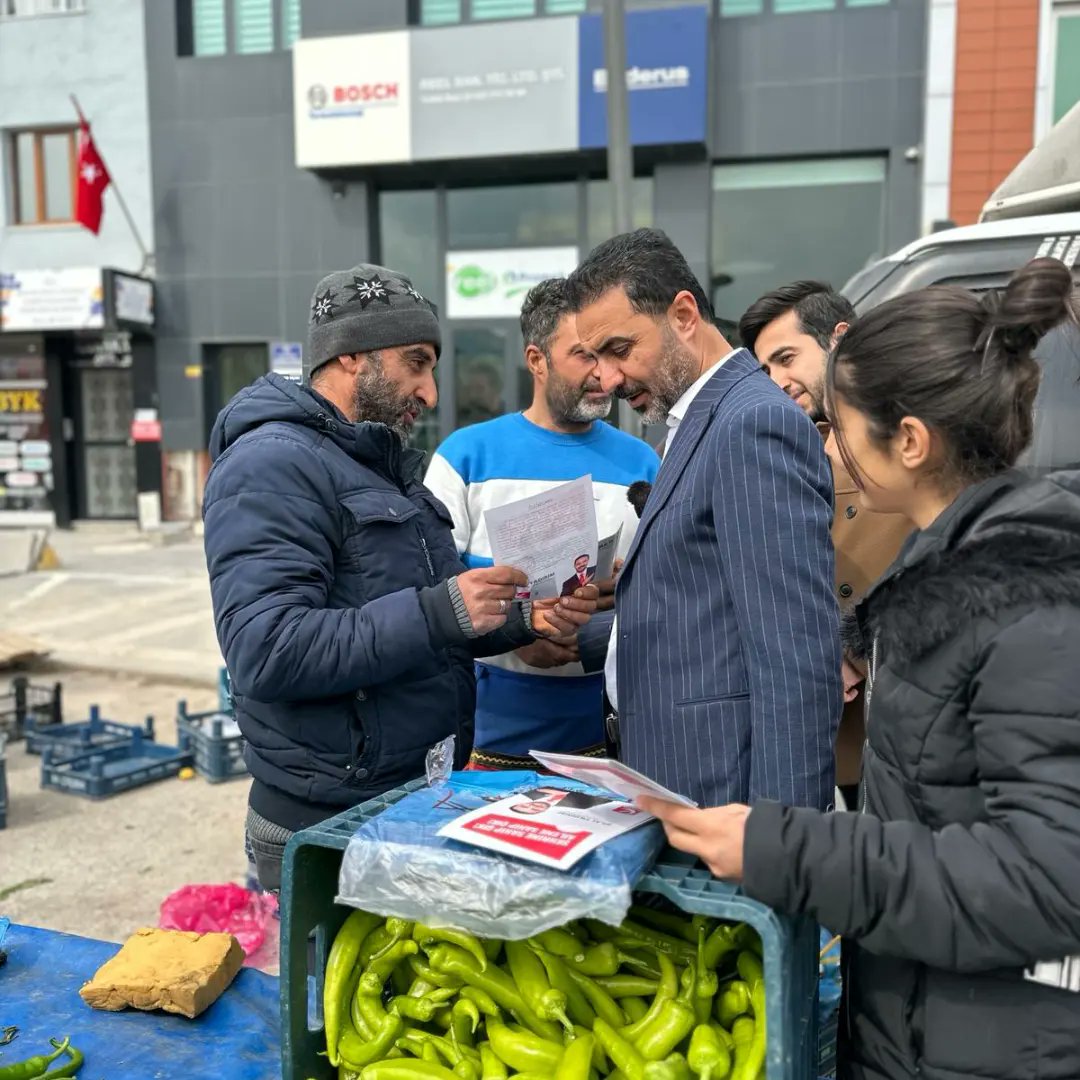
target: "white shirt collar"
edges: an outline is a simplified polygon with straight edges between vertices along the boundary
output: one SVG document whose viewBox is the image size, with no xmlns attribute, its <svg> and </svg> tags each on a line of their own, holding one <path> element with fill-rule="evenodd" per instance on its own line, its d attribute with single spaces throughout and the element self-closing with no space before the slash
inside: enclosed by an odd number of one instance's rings
<svg viewBox="0 0 1080 1080">
<path fill-rule="evenodd" d="M 672 407 L 668 415 L 666 423 L 673 433 L 678 428 L 695 399 L 718 370 L 740 350 L 734 349 L 705 371 L 684 393 Z"/>
</svg>

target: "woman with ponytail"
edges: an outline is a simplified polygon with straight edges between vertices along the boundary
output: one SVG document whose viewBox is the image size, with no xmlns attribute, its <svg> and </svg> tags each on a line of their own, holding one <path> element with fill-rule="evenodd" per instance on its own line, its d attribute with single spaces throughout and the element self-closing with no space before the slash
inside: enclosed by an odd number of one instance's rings
<svg viewBox="0 0 1080 1080">
<path fill-rule="evenodd" d="M 842 1014 L 840 1076 L 851 1080 L 1076 1080 L 1080 1075 L 1080 470 L 1029 477 L 1013 467 L 1031 440 L 1039 367 L 1032 353 L 1043 334 L 1078 313 L 1071 273 L 1058 260 L 1037 259 L 1018 272 L 1003 292 L 980 298 L 958 287 L 937 287 L 891 300 L 859 319 L 843 337 L 830 361 L 827 396 L 840 448 L 870 510 L 904 513 L 917 528 L 893 567 L 857 608 L 848 630 L 849 645 L 870 663 L 861 812 L 825 814 L 768 803 L 696 811 L 649 799 L 674 845 L 702 857 L 717 876 L 741 882 L 746 893 L 784 912 L 809 914 L 845 939 L 845 1006 Z"/>
</svg>

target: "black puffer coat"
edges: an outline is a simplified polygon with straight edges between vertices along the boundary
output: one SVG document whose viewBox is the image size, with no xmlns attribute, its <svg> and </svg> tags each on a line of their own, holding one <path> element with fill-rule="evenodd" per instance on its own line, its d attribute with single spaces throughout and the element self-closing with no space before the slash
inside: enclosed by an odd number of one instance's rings
<svg viewBox="0 0 1080 1080">
<path fill-rule="evenodd" d="M 1076 1080 L 1080 1075 L 1080 472 L 1069 471 L 1034 480 L 1012 472 L 967 490 L 930 528 L 912 537 L 892 570 L 857 609 L 858 638 L 869 645 L 872 672 L 862 814 L 825 814 L 762 803 L 750 814 L 744 850 L 746 892 L 784 911 L 806 911 L 846 938 L 847 997 L 841 1020 L 842 1076 L 854 1080 L 1004 1080 Z"/>
</svg>

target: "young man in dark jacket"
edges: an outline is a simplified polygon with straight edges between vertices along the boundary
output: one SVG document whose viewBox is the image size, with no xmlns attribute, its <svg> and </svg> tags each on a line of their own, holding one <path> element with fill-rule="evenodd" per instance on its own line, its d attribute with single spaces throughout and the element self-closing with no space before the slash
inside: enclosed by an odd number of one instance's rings
<svg viewBox="0 0 1080 1080">
<path fill-rule="evenodd" d="M 438 400 L 434 376 L 442 337 L 433 307 L 403 276 L 381 267 L 364 265 L 322 279 L 311 305 L 305 387 L 270 374 L 239 393 L 219 416 L 211 438 L 212 466 L 204 501 L 205 543 L 218 637 L 231 677 L 252 782 L 246 832 L 260 881 L 266 889 L 278 889 L 284 848 L 290 834 L 422 775 L 428 748 L 450 735 L 456 736 L 456 763 L 462 767 L 471 751 L 475 697 L 473 657 L 498 654 L 547 636 L 574 632 L 595 608 L 595 586 L 544 609 L 514 602 L 515 587 L 527 583 L 521 571 L 502 566 L 466 571 L 455 550 L 450 514 L 422 484 L 423 454 L 405 447 L 414 421 Z"/>
</svg>

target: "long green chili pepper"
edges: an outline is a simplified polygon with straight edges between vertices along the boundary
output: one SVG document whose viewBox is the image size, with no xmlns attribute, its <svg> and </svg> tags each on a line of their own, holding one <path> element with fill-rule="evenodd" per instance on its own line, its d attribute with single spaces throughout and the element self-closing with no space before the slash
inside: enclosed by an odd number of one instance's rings
<svg viewBox="0 0 1080 1080">
<path fill-rule="evenodd" d="M 630 908 L 630 913 L 638 922 L 645 923 L 657 929 L 676 937 L 680 937 L 693 944 L 697 938 L 696 927 L 684 917 L 644 906 L 635 905 Z"/>
<path fill-rule="evenodd" d="M 696 957 L 696 949 L 683 939 L 673 937 L 657 930 L 637 924 L 630 920 L 625 920 L 620 926 L 615 944 L 625 947 L 650 947 L 667 954 L 680 963 L 688 963 Z"/>
<path fill-rule="evenodd" d="M 339 1043 L 339 1053 L 342 1061 L 351 1069 L 357 1070 L 385 1058 L 405 1028 L 400 1017 L 388 1015 L 370 1040 L 364 1040 L 353 1028 L 350 1023 L 343 1031 Z"/>
<path fill-rule="evenodd" d="M 515 1031 L 498 1021 L 488 1019 L 486 1029 L 491 1049 L 505 1064 L 518 1071 L 533 1071 L 549 1073 L 558 1067 L 564 1052 L 563 1047 L 525 1031 Z"/>
<path fill-rule="evenodd" d="M 734 1063 L 730 1080 L 756 1080 L 761 1066 L 753 1067 L 757 1057 L 758 1028 L 754 1020 L 744 1016 L 738 1018 L 734 1023 L 732 1034 L 734 1045 L 733 1059 Z M 761 1062 L 764 1063 L 764 1053 L 761 1053 Z M 760 1033 L 764 1034 L 763 1024 Z"/>
<path fill-rule="evenodd" d="M 337 1046 L 342 1028 L 342 1022 L 351 1002 L 348 994 L 350 980 L 363 944 L 379 925 L 380 917 L 354 909 L 345 920 L 332 943 L 324 975 L 323 994 L 323 1011 L 328 1057 L 331 1064 L 336 1068 L 340 1063 Z"/>
<path fill-rule="evenodd" d="M 385 1023 L 387 1012 L 381 998 L 381 990 L 371 993 L 365 991 L 363 978 L 360 979 L 355 997 L 355 1010 L 362 1019 L 366 1028 L 372 1033 L 371 1037 L 375 1036 Z M 360 1026 L 354 1023 L 358 1033 L 362 1033 Z"/>
<path fill-rule="evenodd" d="M 397 1059 L 377 1062 L 364 1068 L 360 1074 L 360 1080 L 456 1080 L 454 1073 L 450 1070 L 430 1062 L 413 1059 Z"/>
<path fill-rule="evenodd" d="M 355 993 L 350 1000 L 349 1017 L 353 1028 L 360 1037 L 366 1040 L 370 1040 L 374 1035 L 374 1030 L 369 1027 L 362 1014 L 360 1008 L 360 999 Z"/>
<path fill-rule="evenodd" d="M 550 929 L 534 935 L 529 941 L 550 953 L 563 958 L 569 958 L 583 953 L 584 947 L 580 940 L 567 930 L 563 929 Z"/>
<path fill-rule="evenodd" d="M 391 982 L 394 994 L 397 996 L 408 996 L 415 980 L 407 965 L 407 961 L 398 964 L 391 973 Z"/>
<path fill-rule="evenodd" d="M 543 964 L 531 947 L 522 941 L 507 941 L 505 946 L 511 975 L 529 1008 L 543 1020 L 561 1023 L 566 1030 L 572 1031 L 573 1025 L 566 1012 L 567 998 L 563 992 L 551 986 Z"/>
<path fill-rule="evenodd" d="M 719 989 L 719 980 L 715 971 L 708 968 L 705 961 L 705 949 L 706 939 L 705 928 L 701 927 L 698 938 L 698 951 L 693 992 L 693 1007 L 699 1024 L 707 1023 L 712 1013 L 713 1001 Z"/>
<path fill-rule="evenodd" d="M 52 1043 L 55 1049 L 54 1053 L 50 1055 L 37 1055 L 21 1062 L 14 1063 L 0 1068 L 0 1080 L 31 1080 L 40 1076 L 46 1071 L 51 1063 L 59 1058 L 67 1051 L 70 1041 L 66 1039 L 60 1044 Z"/>
<path fill-rule="evenodd" d="M 364 938 L 357 961 L 362 968 L 367 968 L 375 957 L 383 954 L 385 950 L 395 943 L 384 925 L 379 925 Z"/>
<path fill-rule="evenodd" d="M 652 979 L 659 979 L 660 975 L 658 963 L 651 959 L 645 959 L 646 952 L 651 957 L 656 957 L 656 950 L 648 949 L 634 949 L 624 948 L 617 951 L 622 966 L 631 968 L 639 975 Z"/>
<path fill-rule="evenodd" d="M 596 1015 L 586 996 L 570 976 L 568 968 L 560 957 L 537 948 L 536 952 L 543 964 L 552 987 L 563 992 L 567 1000 L 566 1011 L 575 1025 L 581 1025 L 586 1028 L 591 1028 Z"/>
<path fill-rule="evenodd" d="M 572 969 L 568 969 L 570 977 L 582 991 L 598 1017 L 603 1019 L 614 1027 L 621 1027 L 625 1022 L 625 1017 L 615 1000 L 601 987 L 590 978 Z"/>
<path fill-rule="evenodd" d="M 447 973 L 437 972 L 420 957 L 415 956 L 408 958 L 408 965 L 416 977 L 441 988 L 460 989 L 464 984 L 460 978 Z"/>
<path fill-rule="evenodd" d="M 731 1052 L 734 1047 L 734 1041 L 729 1031 L 728 1031 L 715 1022 L 710 1022 L 709 1026 L 717 1036 L 722 1044 Z"/>
<path fill-rule="evenodd" d="M 607 1056 L 620 1072 L 624 1074 L 627 1080 L 644 1080 L 645 1059 L 633 1044 L 624 1038 L 617 1030 L 602 1019 L 598 1018 L 594 1026 L 594 1034 Z"/>
<path fill-rule="evenodd" d="M 422 997 L 403 996 L 399 995 L 392 998 L 389 1007 L 389 1011 L 407 1019 L 423 1023 L 430 1023 L 433 1019 L 437 1010 L 445 1005 L 446 999 L 436 998 L 436 993 L 446 994 L 455 992 L 444 990 Z"/>
<path fill-rule="evenodd" d="M 480 1080 L 480 1070 L 470 1061 L 464 1058 L 453 1066 L 453 1074 L 461 1080 Z"/>
<path fill-rule="evenodd" d="M 66 1053 L 70 1060 L 66 1063 L 41 1075 L 37 1080 L 60 1080 L 66 1078 L 75 1077 L 84 1062 L 84 1055 L 76 1048 L 68 1045 L 69 1040 L 65 1039 L 63 1043 L 58 1042 L 54 1039 L 50 1039 L 51 1045 L 59 1052 Z"/>
<path fill-rule="evenodd" d="M 574 970 L 591 977 L 602 976 L 613 976 L 618 972 L 622 962 L 622 955 L 614 943 L 606 942 L 589 946 L 575 955 L 564 958 L 565 963 Z"/>
<path fill-rule="evenodd" d="M 379 993 L 396 966 L 408 958 L 418 953 L 419 947 L 415 940 L 405 939 L 395 943 L 368 964 L 360 978 L 360 985 L 368 993 Z"/>
<path fill-rule="evenodd" d="M 661 970 L 661 976 L 656 994 L 645 1017 L 632 1023 L 622 1030 L 621 1034 L 630 1041 L 634 1040 L 648 1024 L 658 1016 L 665 1002 L 675 998 L 679 991 L 679 975 L 672 960 L 665 954 L 659 952 L 658 957 Z"/>
<path fill-rule="evenodd" d="M 749 1080 L 755 1080 L 764 1066 L 767 1044 L 765 986 L 762 962 L 754 952 L 744 951 L 738 957 L 737 965 L 739 973 L 750 986 L 751 1004 L 755 1019 L 754 1036 L 743 1067 L 745 1077 Z"/>
<path fill-rule="evenodd" d="M 643 1056 L 649 1061 L 659 1061 L 671 1054 L 680 1043 L 690 1035 L 696 1025 L 696 1017 L 692 1008 L 679 999 L 666 1002 L 658 1018 L 649 1025 L 635 1040 L 635 1044 Z"/>
<path fill-rule="evenodd" d="M 482 1066 L 482 1080 L 508 1080 L 508 1071 L 506 1065 L 501 1061 L 491 1048 L 489 1043 L 484 1042 L 479 1048 Z"/>
<path fill-rule="evenodd" d="M 688 1066 L 702 1080 L 724 1080 L 731 1067 L 731 1055 L 728 1047 L 718 1037 L 715 1030 L 707 1024 L 700 1024 L 693 1030 L 687 1055 Z"/>
<path fill-rule="evenodd" d="M 433 1042 L 429 1040 L 423 1044 L 421 1051 L 421 1057 L 424 1061 L 442 1065 L 442 1058 Z"/>
<path fill-rule="evenodd" d="M 635 1022 L 643 1018 L 648 1013 L 648 1004 L 643 997 L 630 996 L 618 999 L 620 1007 L 628 1019 L 631 1023 Z"/>
<path fill-rule="evenodd" d="M 460 1049 L 471 1048 L 474 1044 L 474 1035 L 480 1023 L 480 1012 L 474 1003 L 465 999 L 460 999 L 454 1003 L 451 1013 L 451 1035 L 454 1045 Z"/>
<path fill-rule="evenodd" d="M 659 981 L 645 978 L 640 976 L 624 974 L 619 974 L 609 977 L 599 977 L 595 981 L 613 997 L 617 999 L 631 997 L 647 997 L 651 999 L 657 992 L 659 988 Z"/>
<path fill-rule="evenodd" d="M 691 1074 L 687 1061 L 681 1054 L 673 1053 L 662 1061 L 652 1061 L 646 1063 L 644 1074 L 645 1080 L 690 1080 Z"/>
<path fill-rule="evenodd" d="M 589 934 L 597 942 L 614 941 L 620 932 L 617 929 L 597 920 L 589 919 L 585 919 L 584 922 Z"/>
<path fill-rule="evenodd" d="M 488 964 L 488 958 L 483 946 L 479 940 L 467 932 L 449 928 L 433 928 L 417 922 L 412 931 L 414 939 L 426 948 L 434 943 L 448 943 L 463 949 L 477 960 L 481 971 L 486 971 Z"/>
<path fill-rule="evenodd" d="M 479 939 L 482 947 L 489 962 L 493 963 L 497 962 L 501 955 L 503 950 L 503 941 L 496 939 Z"/>
<path fill-rule="evenodd" d="M 731 983 L 717 999 L 715 1009 L 717 1018 L 722 1026 L 730 1031 L 736 1019 L 748 1013 L 751 1007 L 751 997 L 750 990 L 746 983 L 741 981 L 736 981 Z"/>
<path fill-rule="evenodd" d="M 511 976 L 494 965 L 484 972 L 480 971 L 473 957 L 462 949 L 449 944 L 440 944 L 429 951 L 430 962 L 435 971 L 452 975 L 486 992 L 504 1009 L 512 1014 L 539 1036 L 556 1042 L 559 1038 L 559 1029 L 553 1024 L 539 1018 L 527 1004 Z"/>
<path fill-rule="evenodd" d="M 743 923 L 734 928 L 733 937 L 739 949 L 754 952 L 760 957 L 762 953 L 762 946 L 760 937 L 756 931 L 747 924 Z"/>
<path fill-rule="evenodd" d="M 573 1039 L 569 1040 L 568 1045 L 575 1040 L 588 1035 L 592 1040 L 592 1063 L 594 1068 L 600 1073 L 605 1073 L 607 1066 L 607 1060 L 603 1049 L 595 1039 L 590 1031 L 576 1024 L 574 1028 Z"/>
<path fill-rule="evenodd" d="M 483 1015 L 501 1019 L 501 1011 L 499 1006 L 491 996 L 477 987 L 465 985 L 458 993 L 458 997 L 472 1002 Z"/>
<path fill-rule="evenodd" d="M 569 1045 L 564 1052 L 555 1071 L 554 1080 L 588 1080 L 593 1061 L 593 1054 L 596 1043 L 593 1035 L 586 1033 L 577 1036 Z"/>
<path fill-rule="evenodd" d="M 704 951 L 704 962 L 709 969 L 715 969 L 723 957 L 728 953 L 736 950 L 737 946 L 734 936 L 735 927 L 725 924 L 720 924 L 707 938 Z"/>
</svg>

